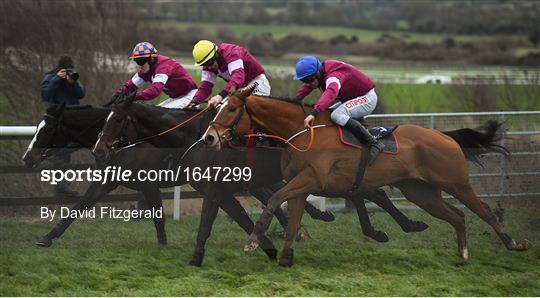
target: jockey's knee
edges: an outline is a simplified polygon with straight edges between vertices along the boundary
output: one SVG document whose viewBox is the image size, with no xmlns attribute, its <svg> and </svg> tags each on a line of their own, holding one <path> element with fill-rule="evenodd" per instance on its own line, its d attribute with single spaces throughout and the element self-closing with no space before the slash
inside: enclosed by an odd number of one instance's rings
<svg viewBox="0 0 540 298">
<path fill-rule="evenodd" d="M 333 122 L 341 126 L 344 126 L 350 118 L 350 114 L 349 116 L 348 113 L 338 108 L 331 113 L 331 118 Z"/>
</svg>

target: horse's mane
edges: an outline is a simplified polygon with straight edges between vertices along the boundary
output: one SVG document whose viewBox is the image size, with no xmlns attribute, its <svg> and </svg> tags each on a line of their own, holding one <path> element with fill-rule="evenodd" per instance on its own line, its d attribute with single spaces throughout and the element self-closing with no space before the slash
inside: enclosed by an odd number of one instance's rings
<svg viewBox="0 0 540 298">
<path fill-rule="evenodd" d="M 110 113 L 111 109 L 109 108 L 90 106 L 92 105 L 85 105 L 83 106 L 70 106 L 65 108 L 63 118 L 69 121 L 74 121 L 78 122 L 83 125 L 86 125 L 90 123 L 94 123 L 105 117 Z"/>
<path fill-rule="evenodd" d="M 198 109 L 180 109 L 168 108 L 155 105 L 148 104 L 140 102 L 135 102 L 132 104 L 136 104 L 147 107 L 150 107 L 150 109 L 156 112 L 160 111 L 159 112 L 161 113 L 166 112 L 173 112 L 173 114 L 181 112 L 184 113 L 195 113 L 201 111 Z"/>
<path fill-rule="evenodd" d="M 298 105 L 302 105 L 302 104 L 307 107 L 312 108 L 315 106 L 313 105 L 304 103 L 293 98 L 287 97 L 283 97 L 267 96 L 255 95 L 255 96 L 263 98 L 270 99 L 274 100 L 281 101 Z"/>
<path fill-rule="evenodd" d="M 95 107 L 91 105 L 90 105 L 72 105 L 70 106 L 66 106 L 66 110 L 80 110 L 91 109 Z M 96 108 L 98 108 L 97 106 Z"/>
</svg>

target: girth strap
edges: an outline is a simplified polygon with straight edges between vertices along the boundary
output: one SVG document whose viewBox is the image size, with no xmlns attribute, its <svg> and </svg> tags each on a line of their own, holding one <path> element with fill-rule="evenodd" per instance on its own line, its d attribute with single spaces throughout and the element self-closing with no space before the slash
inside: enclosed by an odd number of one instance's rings
<svg viewBox="0 0 540 298">
<path fill-rule="evenodd" d="M 361 156 L 359 163 L 358 169 L 356 174 L 355 181 L 350 192 L 352 194 L 356 193 L 356 192 L 360 186 L 364 177 L 366 168 L 367 168 L 370 154 L 369 149 L 367 146 L 362 147 Z"/>
</svg>

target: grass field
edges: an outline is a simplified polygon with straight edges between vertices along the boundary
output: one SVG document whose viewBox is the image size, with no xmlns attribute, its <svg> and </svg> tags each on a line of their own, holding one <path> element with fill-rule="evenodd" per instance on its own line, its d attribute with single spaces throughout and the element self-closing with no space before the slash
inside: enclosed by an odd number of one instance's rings
<svg viewBox="0 0 540 298">
<path fill-rule="evenodd" d="M 446 38 L 451 37 L 460 42 L 473 41 L 493 41 L 503 37 L 509 40 L 518 41 L 526 40 L 526 36 L 514 35 L 463 35 L 415 33 L 396 31 L 388 31 L 370 30 L 333 26 L 311 26 L 289 25 L 264 25 L 242 24 L 204 23 L 194 23 L 171 21 L 161 21 L 160 25 L 166 27 L 174 27 L 180 29 L 187 29 L 191 27 L 199 28 L 209 33 L 214 34 L 220 29 L 228 29 L 235 34 L 235 36 L 240 37 L 245 34 L 255 34 L 270 33 L 276 38 L 281 38 L 291 34 L 297 34 L 308 35 L 321 40 L 330 38 L 341 34 L 348 37 L 356 36 L 360 42 L 375 42 L 382 34 L 386 33 L 409 42 L 435 43 L 440 42 Z"/>
<path fill-rule="evenodd" d="M 386 107 L 386 113 L 417 113 L 440 112 L 472 112 L 469 106 L 464 105 L 467 101 L 462 98 L 457 98 L 463 95 L 456 91 L 455 85 L 427 84 L 411 84 L 385 83 L 376 86 L 379 99 Z M 489 98 L 490 105 L 482 105 L 478 107 L 483 111 L 538 110 L 540 110 L 540 99 L 529 103 L 527 99 L 533 94 L 538 94 L 538 87 L 523 85 L 491 85 L 490 89 L 496 98 Z M 279 97 L 293 97 L 301 84 L 288 78 L 281 78 L 269 77 L 272 87 L 272 94 Z M 315 90 L 307 97 L 306 102 L 314 104 L 320 95 L 320 91 Z M 475 93 L 474 85 L 467 85 L 461 93 L 465 92 L 471 96 Z M 197 83 L 200 82 L 200 72 L 194 71 L 189 71 Z M 214 94 L 223 87 L 223 80 L 217 80 L 217 84 L 214 88 Z M 156 102 L 162 101 L 169 98 L 163 94 Z M 511 94 L 512 100 L 506 98 L 507 94 Z M 510 106 L 510 103 L 516 106 Z"/>
<path fill-rule="evenodd" d="M 470 261 L 461 261 L 456 254 L 455 234 L 450 226 L 421 212 L 407 212 L 411 218 L 424 220 L 431 227 L 422 233 L 404 234 L 386 214 L 378 213 L 371 216 L 378 229 L 388 231 L 391 241 L 381 245 L 360 235 L 356 217 L 352 214 L 338 214 L 335 223 L 323 223 L 304 218 L 304 223 L 312 238 L 296 244 L 295 265 L 291 268 L 282 268 L 268 261 L 260 250 L 248 256 L 241 251 L 246 235 L 225 216 L 218 216 L 213 234 L 207 245 L 207 255 L 202 268 L 186 266 L 194 246 L 198 215 L 184 216 L 180 222 L 167 221 L 169 245 L 163 248 L 157 246 L 153 227 L 150 221 L 88 220 L 76 223 L 52 248 L 45 249 L 34 246 L 34 241 L 51 227 L 52 223 L 22 219 L 0 219 L 0 296 L 34 295 L 83 296 L 118 295 L 123 296 L 163 296 L 216 295 L 264 296 L 268 295 L 291 296 L 365 295 L 434 296 L 540 296 L 540 251 L 537 246 L 524 253 L 506 251 L 492 230 L 475 215 L 467 212 Z M 506 205 L 505 222 L 507 231 L 516 238 L 527 237 L 536 246 L 540 241 L 538 208 L 511 208 Z M 281 247 L 282 240 L 275 240 L 276 246 Z"/>
</svg>

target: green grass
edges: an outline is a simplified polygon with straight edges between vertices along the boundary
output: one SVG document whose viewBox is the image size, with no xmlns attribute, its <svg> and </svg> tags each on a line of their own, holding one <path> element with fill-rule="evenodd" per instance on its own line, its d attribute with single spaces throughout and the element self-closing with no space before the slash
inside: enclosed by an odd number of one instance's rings
<svg viewBox="0 0 540 298">
<path fill-rule="evenodd" d="M 456 92 L 455 86 L 442 84 L 410 84 L 386 83 L 377 85 L 376 89 L 380 100 L 386 107 L 386 113 L 418 113 L 441 112 L 472 112 L 459 100 L 460 93 Z M 540 100 L 528 102 L 527 99 L 533 94 L 538 94 L 538 88 L 533 86 L 521 85 L 492 85 L 495 96 L 493 108 L 497 111 L 501 110 L 505 111 L 514 110 L 540 110 Z M 299 83 L 287 78 L 279 78 L 269 77 L 272 88 L 272 94 L 279 97 L 294 97 L 299 87 Z M 307 97 L 306 102 L 314 104 L 320 95 L 319 91 L 315 90 Z M 217 94 L 222 88 L 224 84 L 224 80 L 218 80 L 213 90 L 213 94 Z M 196 82 L 200 82 L 200 72 L 194 71 L 189 71 Z M 166 95 L 162 94 L 160 98 L 156 100 L 156 104 L 168 98 Z M 507 94 L 511 94 L 513 100 L 506 100 Z M 487 111 L 489 107 L 483 106 L 483 111 Z M 474 85 L 464 87 L 472 89 Z M 515 107 L 508 106 L 511 102 Z"/>
<path fill-rule="evenodd" d="M 18 219 L 0 218 L 0 295 L 5 296 L 33 295 L 82 296 L 120 295 L 125 296 L 191 296 L 223 295 L 258 296 L 274 295 L 285 296 L 375 296 L 382 295 L 395 296 L 540 296 L 540 250 L 536 247 L 523 253 L 506 251 L 492 230 L 476 216 L 468 213 L 468 233 L 471 256 L 470 261 L 462 261 L 456 255 L 455 235 L 451 227 L 421 212 L 407 212 L 411 218 L 424 220 L 431 227 L 422 233 L 404 234 L 386 214 L 378 213 L 371 216 L 377 228 L 387 231 L 391 239 L 389 243 L 379 244 L 360 235 L 356 217 L 352 214 L 338 214 L 334 223 L 323 223 L 304 218 L 304 223 L 312 238 L 296 244 L 295 265 L 291 268 L 282 268 L 267 260 L 260 250 L 246 256 L 241 250 L 246 235 L 225 216 L 218 216 L 211 239 L 207 243 L 207 255 L 202 268 L 186 266 L 194 246 L 198 215 L 184 216 L 180 222 L 167 221 L 169 245 L 163 249 L 157 246 L 151 221 L 85 220 L 74 224 L 70 230 L 48 250 L 33 245 L 34 241 L 52 227 L 53 223 Z M 526 237 L 536 244 L 540 242 L 538 208 L 508 208 L 505 214 L 507 231 L 516 237 Z M 275 240 L 276 246 L 281 247 L 282 240 Z"/>
<path fill-rule="evenodd" d="M 413 33 L 397 31 L 389 31 L 369 30 L 352 28 L 333 26 L 311 26 L 289 25 L 263 25 L 241 24 L 205 23 L 195 23 L 171 21 L 162 21 L 159 24 L 165 27 L 174 27 L 180 29 L 185 29 L 193 27 L 199 28 L 211 34 L 215 34 L 220 29 L 227 28 L 236 35 L 234 36 L 241 37 L 245 34 L 255 34 L 270 33 L 276 38 L 282 38 L 290 34 L 297 34 L 308 35 L 321 40 L 327 39 L 341 34 L 349 37 L 356 36 L 360 42 L 375 42 L 382 34 L 386 33 L 409 42 L 434 43 L 440 42 L 446 38 L 451 37 L 460 42 L 473 41 L 493 41 L 504 37 L 510 40 L 519 41 L 526 40 L 526 36 L 512 35 L 451 35 L 439 34 Z"/>
</svg>

